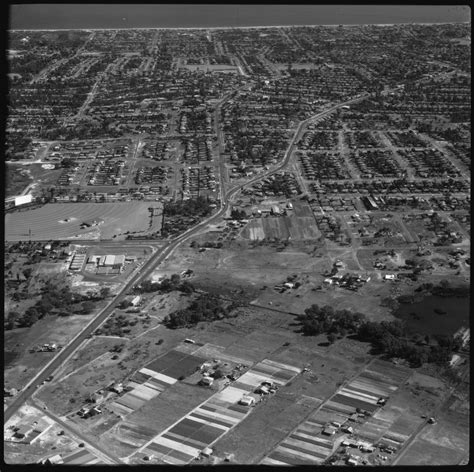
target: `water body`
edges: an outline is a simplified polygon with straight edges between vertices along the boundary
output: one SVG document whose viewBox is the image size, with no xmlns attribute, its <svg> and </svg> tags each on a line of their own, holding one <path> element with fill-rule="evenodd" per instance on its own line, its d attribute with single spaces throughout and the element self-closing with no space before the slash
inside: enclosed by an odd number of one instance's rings
<svg viewBox="0 0 474 472">
<path fill-rule="evenodd" d="M 197 5 L 143 4 L 139 5 L 123 4 L 24 4 L 10 6 L 9 17 L 9 29 L 105 29 L 128 28 L 196 28 L 219 27 L 244 27 L 294 25 L 327 25 L 423 23 L 470 22 L 470 7 L 459 5 L 295 5 L 237 5 L 233 4 Z"/>
<path fill-rule="evenodd" d="M 469 310 L 470 298 L 442 297 L 432 295 L 425 298 L 420 302 L 411 304 L 401 304 L 399 308 L 394 314 L 397 318 L 405 321 L 408 329 L 412 330 L 421 334 L 453 334 L 462 326 L 469 327 Z M 444 314 L 437 313 L 435 310 L 445 312 Z M 413 312 L 417 316 L 412 316 Z"/>
</svg>

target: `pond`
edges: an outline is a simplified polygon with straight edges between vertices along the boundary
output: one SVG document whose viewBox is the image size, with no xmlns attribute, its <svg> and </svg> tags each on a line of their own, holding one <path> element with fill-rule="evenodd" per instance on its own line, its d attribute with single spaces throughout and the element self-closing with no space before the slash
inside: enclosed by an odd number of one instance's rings
<svg viewBox="0 0 474 472">
<path fill-rule="evenodd" d="M 426 297 L 420 302 L 409 304 L 401 304 L 394 314 L 397 318 L 405 321 L 408 329 L 421 334 L 453 334 L 462 326 L 469 327 L 469 312 L 470 298 L 444 297 L 431 295 Z"/>
</svg>

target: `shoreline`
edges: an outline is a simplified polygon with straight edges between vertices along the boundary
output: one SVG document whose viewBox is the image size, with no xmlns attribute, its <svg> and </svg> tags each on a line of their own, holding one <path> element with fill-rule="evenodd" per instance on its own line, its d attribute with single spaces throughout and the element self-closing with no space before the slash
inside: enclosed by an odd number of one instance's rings
<svg viewBox="0 0 474 472">
<path fill-rule="evenodd" d="M 420 25 L 470 25 L 470 21 L 464 22 L 420 22 L 398 23 L 368 23 L 346 24 L 327 24 L 305 25 L 274 25 L 252 26 L 213 26 L 205 27 L 201 26 L 195 27 L 134 27 L 100 28 L 48 28 L 26 29 L 19 28 L 6 30 L 10 32 L 36 32 L 43 31 L 47 32 L 62 31 L 111 31 L 134 30 L 208 30 L 259 29 L 290 28 L 308 28 L 327 27 L 333 28 L 341 27 L 343 28 L 352 27 L 371 26 L 382 27 L 407 26 Z"/>
</svg>

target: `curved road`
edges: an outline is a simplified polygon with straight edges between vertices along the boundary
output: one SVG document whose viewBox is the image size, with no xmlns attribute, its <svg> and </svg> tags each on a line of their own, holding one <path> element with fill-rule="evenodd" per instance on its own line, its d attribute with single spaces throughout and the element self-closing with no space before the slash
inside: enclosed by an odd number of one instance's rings
<svg viewBox="0 0 474 472">
<path fill-rule="evenodd" d="M 195 235 L 209 224 L 223 216 L 229 207 L 232 197 L 243 188 L 275 173 L 283 169 L 288 165 L 295 143 L 304 127 L 311 121 L 325 116 L 343 106 L 358 102 L 367 98 L 370 94 L 364 94 L 360 96 L 335 105 L 328 109 L 310 117 L 300 122 L 289 144 L 282 162 L 278 166 L 263 173 L 231 189 L 226 193 L 220 209 L 217 213 L 165 244 L 161 251 L 154 254 L 123 287 L 120 291 L 98 315 L 86 325 L 83 330 L 74 337 L 20 392 L 4 412 L 4 423 L 6 423 L 24 402 L 35 392 L 36 388 L 74 353 L 81 345 L 110 315 L 119 303 L 123 300 L 130 289 L 139 282 L 148 278 L 160 263 L 170 256 L 177 247 Z"/>
</svg>

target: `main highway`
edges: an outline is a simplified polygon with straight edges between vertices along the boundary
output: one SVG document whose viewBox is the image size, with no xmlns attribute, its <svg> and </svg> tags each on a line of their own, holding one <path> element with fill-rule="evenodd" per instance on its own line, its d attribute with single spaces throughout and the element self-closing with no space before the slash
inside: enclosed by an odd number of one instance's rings
<svg viewBox="0 0 474 472">
<path fill-rule="evenodd" d="M 343 106 L 353 104 L 366 99 L 370 94 L 363 94 L 332 106 L 300 122 L 289 144 L 281 163 L 243 183 L 232 188 L 225 193 L 219 211 L 177 237 L 165 243 L 163 247 L 154 254 L 150 258 L 125 284 L 117 294 L 65 347 L 22 389 L 4 412 L 4 424 L 8 421 L 25 401 L 31 397 L 37 388 L 45 379 L 51 375 L 79 349 L 84 341 L 109 317 L 118 304 L 122 302 L 131 288 L 140 282 L 150 277 L 154 270 L 182 244 L 204 229 L 207 225 L 214 222 L 223 216 L 227 211 L 233 198 L 241 189 L 282 170 L 288 165 L 296 142 L 302 132 L 309 123 L 327 116 Z M 152 241 L 146 241 L 148 245 Z"/>
</svg>

